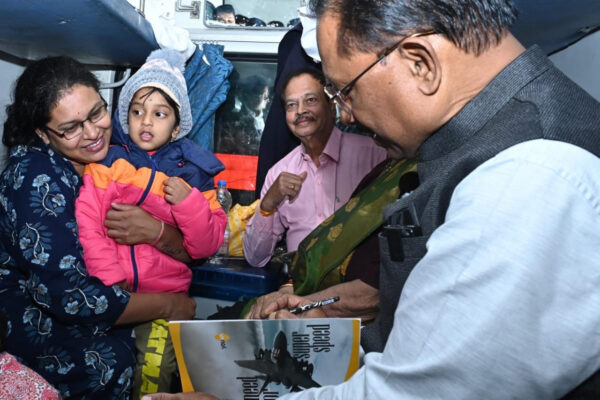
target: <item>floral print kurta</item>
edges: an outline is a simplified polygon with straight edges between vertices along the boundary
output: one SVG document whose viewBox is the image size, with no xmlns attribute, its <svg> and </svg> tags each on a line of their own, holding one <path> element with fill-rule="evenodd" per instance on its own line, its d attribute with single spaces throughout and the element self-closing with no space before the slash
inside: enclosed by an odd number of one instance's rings
<svg viewBox="0 0 600 400">
<path fill-rule="evenodd" d="M 38 147 L 19 146 L 12 149 L 8 165 L 0 177 L 0 307 L 9 317 L 9 331 L 5 349 L 44 377 L 67 398 L 104 399 L 128 399 L 135 356 L 130 328 L 110 328 L 129 302 L 129 294 L 116 286 L 106 287 L 97 279 L 89 276 L 82 259 L 81 247 L 78 241 L 74 207 L 81 181 L 70 162 L 43 144 Z"/>
</svg>

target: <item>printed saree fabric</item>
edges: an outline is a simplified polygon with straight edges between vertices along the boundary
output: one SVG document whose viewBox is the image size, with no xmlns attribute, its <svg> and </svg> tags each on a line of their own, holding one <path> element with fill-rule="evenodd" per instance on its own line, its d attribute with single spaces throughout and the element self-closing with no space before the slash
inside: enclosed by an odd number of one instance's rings
<svg viewBox="0 0 600 400">
<path fill-rule="evenodd" d="M 61 398 L 59 392 L 55 389 L 37 373 L 17 361 L 11 354 L 4 352 L 0 352 L 0 398 L 4 400 L 16 400 L 20 399 L 35 400 L 57 400 Z"/>
<path fill-rule="evenodd" d="M 400 193 L 399 180 L 406 172 L 416 171 L 416 164 L 405 160 L 397 161 L 392 160 L 373 182 L 362 190 L 316 228 L 301 242 L 294 256 L 290 270 L 297 295 L 307 295 L 344 281 L 345 269 L 357 246 L 383 224 L 382 213 L 384 207 L 397 199 Z"/>
</svg>

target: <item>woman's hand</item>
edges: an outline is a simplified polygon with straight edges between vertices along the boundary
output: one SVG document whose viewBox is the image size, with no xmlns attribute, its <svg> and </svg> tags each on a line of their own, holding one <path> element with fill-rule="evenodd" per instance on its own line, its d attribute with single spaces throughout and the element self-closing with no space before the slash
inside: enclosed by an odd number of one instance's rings
<svg viewBox="0 0 600 400">
<path fill-rule="evenodd" d="M 105 221 L 105 225 L 108 230 L 108 236 L 115 240 L 118 244 L 132 245 L 144 243 L 151 244 L 159 237 L 161 230 L 161 221 L 153 217 L 139 206 L 117 203 L 111 203 L 112 209 L 107 212 Z M 188 263 L 192 261 L 183 244 L 183 236 L 177 228 L 165 223 L 163 233 L 160 238 L 159 242 L 153 245 L 160 251 L 183 263 Z"/>
<path fill-rule="evenodd" d="M 164 181 L 164 186 L 165 200 L 169 203 L 173 205 L 178 204 L 184 200 L 191 192 L 191 187 L 180 178 L 176 177 L 171 177 Z"/>
<path fill-rule="evenodd" d="M 122 280 L 124 281 L 118 282 L 115 284 L 117 285 L 123 289 L 123 290 L 127 291 L 131 291 L 131 289 L 127 283 L 126 280 Z"/>
<path fill-rule="evenodd" d="M 154 241 L 161 229 L 161 223 L 140 207 L 135 205 L 116 203 L 111 204 L 112 209 L 107 212 L 105 221 L 105 225 L 108 230 L 108 236 L 115 240 L 119 244 L 133 245 L 143 243 L 150 243 Z"/>
<path fill-rule="evenodd" d="M 168 320 L 188 320 L 194 318 L 196 305 L 194 300 L 183 293 L 131 293 L 129 301 L 125 309 L 116 322 L 115 325 L 131 324 L 149 321 L 160 318 Z"/>
<path fill-rule="evenodd" d="M 265 313 L 265 309 L 275 303 L 277 299 L 281 297 L 289 294 L 293 294 L 293 288 L 290 286 L 283 286 L 278 291 L 267 294 L 257 298 L 254 304 L 246 316 L 243 317 L 246 319 L 263 319 L 268 317 L 269 313 Z"/>
<path fill-rule="evenodd" d="M 195 316 L 196 302 L 186 294 L 182 293 L 161 293 L 165 297 L 166 315 L 163 317 L 168 320 L 184 320 L 191 319 Z"/>
</svg>

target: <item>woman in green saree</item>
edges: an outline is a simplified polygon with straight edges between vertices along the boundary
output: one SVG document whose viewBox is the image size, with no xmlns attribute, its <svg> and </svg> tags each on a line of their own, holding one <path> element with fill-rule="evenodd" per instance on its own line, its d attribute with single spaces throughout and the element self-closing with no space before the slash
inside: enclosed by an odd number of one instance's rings
<svg viewBox="0 0 600 400">
<path fill-rule="evenodd" d="M 377 243 L 377 234 L 383 222 L 382 213 L 384 207 L 395 200 L 404 192 L 412 190 L 416 177 L 416 163 L 388 159 L 375 168 L 361 183 L 350 200 L 316 228 L 302 241 L 294 255 L 290 270 L 291 280 L 281 286 L 279 290 L 250 301 L 241 313 L 244 318 L 259 319 L 268 317 L 268 311 L 277 300 L 286 295 L 295 294 L 311 301 L 339 296 L 341 300 L 322 309 L 328 317 L 360 317 L 364 322 L 373 319 L 377 313 L 379 298 L 378 291 L 379 259 Z"/>
</svg>

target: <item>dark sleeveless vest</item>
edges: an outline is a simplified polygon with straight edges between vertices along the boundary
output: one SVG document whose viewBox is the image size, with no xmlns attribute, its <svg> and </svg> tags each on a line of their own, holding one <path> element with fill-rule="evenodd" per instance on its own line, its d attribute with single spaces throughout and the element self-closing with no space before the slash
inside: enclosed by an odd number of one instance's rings
<svg viewBox="0 0 600 400">
<path fill-rule="evenodd" d="M 384 217 L 387 223 L 379 237 L 381 258 L 380 281 L 380 302 L 379 313 L 375 321 L 361 330 L 362 345 L 366 352 L 383 350 L 394 321 L 394 315 L 403 286 L 410 272 L 426 253 L 425 245 L 434 230 L 442 224 L 454 189 L 474 169 L 503 150 L 522 142 L 541 138 L 571 143 L 600 157 L 600 104 L 555 68 L 538 47 L 534 45 L 510 64 L 452 119 L 425 141 L 419 150 L 418 170 L 420 186 L 409 195 L 398 200 L 384 209 Z M 600 399 L 600 374 L 596 373 L 593 377 L 565 399 Z"/>
</svg>

